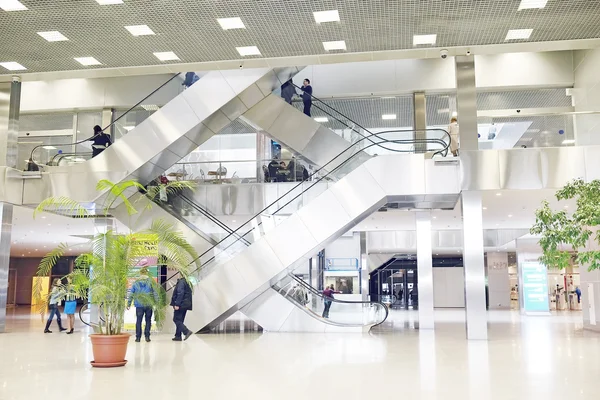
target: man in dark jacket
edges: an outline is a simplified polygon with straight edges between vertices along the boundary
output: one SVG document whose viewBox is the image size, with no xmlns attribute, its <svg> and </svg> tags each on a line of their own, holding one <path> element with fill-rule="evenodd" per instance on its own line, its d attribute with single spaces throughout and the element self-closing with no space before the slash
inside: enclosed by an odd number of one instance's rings
<svg viewBox="0 0 600 400">
<path fill-rule="evenodd" d="M 187 340 L 191 336 L 193 332 L 188 329 L 184 324 L 185 317 L 188 310 L 192 310 L 192 291 L 189 284 L 185 278 L 179 278 L 173 292 L 173 294 L 170 305 L 174 307 L 174 311 L 173 321 L 176 327 L 175 337 L 171 340 L 176 341 L 182 341 L 182 333 L 184 336 L 183 340 Z"/>
<path fill-rule="evenodd" d="M 112 144 L 112 141 L 109 135 L 103 132 L 101 127 L 97 124 L 94 128 L 94 136 L 89 140 L 93 142 L 92 147 L 93 153 L 92 158 L 96 157 Z"/>
<path fill-rule="evenodd" d="M 310 84 L 310 80 L 308 79 L 304 79 L 302 88 L 300 89 L 304 92 L 301 95 L 303 100 L 304 110 L 303 109 L 304 114 L 310 117 L 311 116 L 312 96 L 312 91 L 313 93 L 312 87 Z"/>
</svg>

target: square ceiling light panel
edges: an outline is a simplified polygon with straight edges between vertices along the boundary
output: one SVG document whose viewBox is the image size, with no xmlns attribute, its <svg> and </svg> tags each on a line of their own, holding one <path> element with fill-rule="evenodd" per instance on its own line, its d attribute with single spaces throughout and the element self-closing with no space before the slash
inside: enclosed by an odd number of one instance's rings
<svg viewBox="0 0 600 400">
<path fill-rule="evenodd" d="M 152 53 L 161 61 L 168 61 L 179 60 L 179 58 L 174 52 L 168 51 L 170 52 L 158 52 Z"/>
<path fill-rule="evenodd" d="M 529 39 L 533 31 L 533 29 L 516 29 L 514 30 L 509 30 L 505 39 L 505 41 L 514 40 L 524 40 Z"/>
<path fill-rule="evenodd" d="M 217 19 L 218 23 L 220 24 L 223 30 L 240 29 L 244 29 L 246 28 L 241 18 L 237 17 L 232 17 L 234 18 L 223 18 Z"/>
<path fill-rule="evenodd" d="M 123 2 L 123 0 L 95 0 L 101 5 L 105 5 L 122 4 Z"/>
<path fill-rule="evenodd" d="M 329 22 L 339 22 L 340 20 L 339 14 L 338 10 L 329 10 L 327 11 L 323 11 L 315 12 L 313 13 L 316 23 L 319 24 Z"/>
<path fill-rule="evenodd" d="M 382 114 L 382 119 L 385 120 L 394 120 L 398 117 L 397 116 L 396 114 L 384 114 L 383 116 Z"/>
<path fill-rule="evenodd" d="M 236 47 L 236 49 L 241 56 L 243 56 L 262 55 L 257 46 L 248 46 L 244 47 Z"/>
<path fill-rule="evenodd" d="M 434 45 L 436 44 L 437 36 L 436 34 L 429 34 L 427 35 L 414 35 L 413 38 L 413 46 L 424 45 Z"/>
<path fill-rule="evenodd" d="M 6 69 L 11 71 L 22 70 L 26 70 L 27 68 L 20 64 L 16 62 L 0 62 L 0 66 L 1 66 Z"/>
<path fill-rule="evenodd" d="M 28 10 L 28 8 L 20 2 L 16 0 L 0 0 L 0 8 L 5 11 L 17 11 Z"/>
<path fill-rule="evenodd" d="M 521 0 L 521 1 L 520 5 L 518 9 L 520 10 L 527 9 L 541 9 L 546 7 L 548 0 Z"/>
<path fill-rule="evenodd" d="M 326 117 L 317 117 L 313 119 L 317 122 L 323 123 L 328 122 L 328 118 Z"/>
<path fill-rule="evenodd" d="M 155 34 L 149 26 L 145 25 L 136 25 L 132 26 L 125 26 L 125 30 L 126 29 L 134 36 L 136 36 L 155 35 Z"/>
<path fill-rule="evenodd" d="M 338 50 L 346 50 L 346 45 L 345 41 L 331 41 L 327 42 L 323 42 L 324 49 L 327 51 Z"/>
<path fill-rule="evenodd" d="M 38 35 L 50 42 L 64 41 L 68 41 L 69 39 L 58 31 L 49 31 L 45 32 L 37 32 Z"/>
<path fill-rule="evenodd" d="M 101 63 L 93 57 L 77 57 L 79 58 L 74 58 L 76 61 L 85 66 L 101 65 Z"/>
</svg>

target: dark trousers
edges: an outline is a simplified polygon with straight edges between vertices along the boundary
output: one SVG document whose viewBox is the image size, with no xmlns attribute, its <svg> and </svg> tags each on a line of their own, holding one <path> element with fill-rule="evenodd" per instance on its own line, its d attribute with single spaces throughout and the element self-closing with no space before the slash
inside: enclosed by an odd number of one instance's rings
<svg viewBox="0 0 600 400">
<path fill-rule="evenodd" d="M 324 308 L 323 315 L 322 313 L 323 318 L 329 318 L 329 313 L 331 306 L 332 302 L 329 300 L 325 300 L 324 303 Z"/>
<path fill-rule="evenodd" d="M 310 117 L 311 117 L 311 110 L 312 102 L 310 101 L 308 102 L 304 102 L 304 111 L 303 109 L 304 114 Z"/>
<path fill-rule="evenodd" d="M 153 312 L 152 307 L 136 307 L 136 339 L 140 339 L 142 334 L 142 320 L 145 319 L 144 335 L 146 338 L 150 337 L 151 325 L 151 320 Z"/>
<path fill-rule="evenodd" d="M 174 322 L 176 327 L 175 338 L 181 338 L 182 334 L 187 335 L 190 331 L 184 324 L 185 317 L 188 309 L 184 309 L 180 308 L 179 310 L 174 310 L 173 322 Z"/>
<path fill-rule="evenodd" d="M 45 330 L 48 330 L 55 315 L 56 315 L 57 322 L 59 327 L 59 329 L 63 329 L 61 318 L 61 316 L 58 305 L 56 304 L 50 304 L 49 307 L 49 312 L 50 312 L 46 325 Z"/>
<path fill-rule="evenodd" d="M 93 158 L 102 153 L 105 149 L 103 148 L 99 149 L 93 148 L 92 151 L 92 158 Z"/>
</svg>

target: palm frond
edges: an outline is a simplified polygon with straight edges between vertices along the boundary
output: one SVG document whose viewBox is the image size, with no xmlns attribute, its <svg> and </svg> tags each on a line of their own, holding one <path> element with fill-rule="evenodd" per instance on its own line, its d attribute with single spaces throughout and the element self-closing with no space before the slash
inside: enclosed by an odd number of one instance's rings
<svg viewBox="0 0 600 400">
<path fill-rule="evenodd" d="M 44 200 L 35 208 L 34 213 L 34 218 L 40 213 L 46 211 L 65 214 L 69 216 L 75 215 L 81 217 L 89 214 L 88 210 L 82 206 L 79 202 L 63 196 L 59 197 L 51 197 Z"/>
<path fill-rule="evenodd" d="M 108 191 L 104 204 L 102 208 L 105 214 L 111 209 L 116 201 L 121 200 L 126 207 L 128 214 L 132 215 L 137 213 L 137 210 L 133 206 L 125 193 L 129 190 L 133 189 L 138 190 L 145 191 L 144 186 L 134 180 L 129 180 L 118 183 L 114 183 L 105 179 L 99 181 L 96 188 L 99 191 Z"/>
</svg>

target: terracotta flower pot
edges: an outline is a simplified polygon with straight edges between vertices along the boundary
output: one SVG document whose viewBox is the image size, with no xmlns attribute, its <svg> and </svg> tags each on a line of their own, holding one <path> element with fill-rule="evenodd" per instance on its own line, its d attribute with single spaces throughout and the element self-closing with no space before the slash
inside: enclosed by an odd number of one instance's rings
<svg viewBox="0 0 600 400">
<path fill-rule="evenodd" d="M 94 359 L 91 363 L 93 367 L 116 367 L 123 366 L 128 362 L 125 359 L 128 343 L 131 336 L 130 334 L 111 335 L 90 334 L 92 344 Z"/>
</svg>

